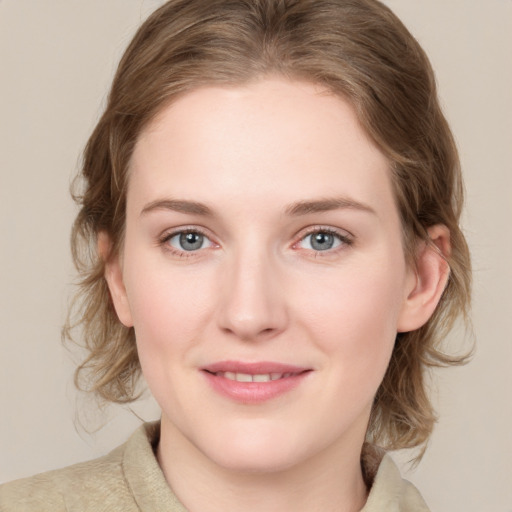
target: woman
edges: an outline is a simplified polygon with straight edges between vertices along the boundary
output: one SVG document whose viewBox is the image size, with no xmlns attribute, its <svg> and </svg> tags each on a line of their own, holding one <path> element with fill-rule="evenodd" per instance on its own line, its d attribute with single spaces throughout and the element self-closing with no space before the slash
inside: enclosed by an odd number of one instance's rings
<svg viewBox="0 0 512 512">
<path fill-rule="evenodd" d="M 144 426 L 123 446 L 101 459 L 6 485 L 0 491 L 0 505 L 7 510 L 241 510 L 428 510 L 418 491 L 400 477 L 385 449 L 425 447 L 435 419 L 422 376 L 429 366 L 462 362 L 441 353 L 439 343 L 456 316 L 467 309 L 470 283 L 468 250 L 458 224 L 463 195 L 457 152 L 437 100 L 433 72 L 420 46 L 387 8 L 375 1 L 170 0 L 142 25 L 120 63 L 105 111 L 90 139 L 84 155 L 82 207 L 73 230 L 73 254 L 83 276 L 79 318 L 90 355 L 77 372 L 78 381 L 108 401 L 133 401 L 141 371 L 162 410 L 161 422 Z"/>
</svg>

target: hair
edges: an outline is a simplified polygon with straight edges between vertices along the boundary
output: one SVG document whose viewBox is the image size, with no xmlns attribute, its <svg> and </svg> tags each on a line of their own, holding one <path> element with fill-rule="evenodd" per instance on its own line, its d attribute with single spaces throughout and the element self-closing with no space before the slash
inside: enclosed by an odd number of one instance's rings
<svg viewBox="0 0 512 512">
<path fill-rule="evenodd" d="M 78 326 L 88 355 L 76 371 L 74 383 L 107 401 L 125 403 L 136 400 L 140 370 L 133 328 L 124 327 L 117 318 L 104 275 L 105 263 L 97 250 L 98 233 L 107 233 L 112 243 L 111 255 L 118 254 L 123 243 L 129 161 L 139 135 L 152 119 L 177 97 L 202 85 L 240 86 L 270 76 L 312 82 L 351 102 L 366 133 L 389 160 L 392 182 L 403 229 L 404 250 L 408 263 L 413 265 L 418 239 L 431 244 L 426 228 L 443 223 L 450 231 L 451 253 L 445 256 L 450 266 L 449 279 L 437 309 L 428 322 L 416 331 L 398 334 L 387 372 L 375 397 L 366 440 L 388 449 L 424 447 L 437 420 L 428 393 L 426 371 L 433 367 L 465 363 L 466 356 L 448 356 L 442 349 L 442 341 L 460 313 L 467 319 L 470 302 L 471 273 L 469 251 L 459 225 L 463 199 L 463 187 L 457 148 L 439 104 L 434 74 L 423 49 L 389 8 L 374 0 L 171 0 L 155 11 L 140 27 L 119 63 L 105 109 L 85 148 L 81 173 L 77 176 L 81 192 L 73 195 L 81 208 L 73 226 L 71 242 L 74 261 L 80 276 L 79 288 L 63 332 L 69 341 Z"/>
</svg>

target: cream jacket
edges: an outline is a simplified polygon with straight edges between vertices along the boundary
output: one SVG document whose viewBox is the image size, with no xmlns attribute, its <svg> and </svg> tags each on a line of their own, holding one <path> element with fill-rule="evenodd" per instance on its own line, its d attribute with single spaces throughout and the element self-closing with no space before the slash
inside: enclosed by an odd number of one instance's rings
<svg viewBox="0 0 512 512">
<path fill-rule="evenodd" d="M 154 455 L 154 449 L 159 437 L 159 422 L 145 424 L 134 433 L 128 441 L 104 457 L 58 470 L 51 471 L 29 478 L 19 480 L 0 486 L 0 512 L 101 512 L 105 511 L 138 512 L 187 512 L 169 487 Z M 427 506 L 419 493 L 412 484 L 402 479 L 396 466 L 389 455 L 385 455 L 378 467 L 366 505 L 361 512 L 428 512 Z"/>
</svg>

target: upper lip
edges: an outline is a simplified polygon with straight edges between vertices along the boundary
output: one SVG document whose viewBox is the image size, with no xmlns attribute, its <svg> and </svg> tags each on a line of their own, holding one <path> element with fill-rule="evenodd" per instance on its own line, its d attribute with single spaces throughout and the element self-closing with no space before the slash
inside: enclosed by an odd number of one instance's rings
<svg viewBox="0 0 512 512">
<path fill-rule="evenodd" d="M 303 367 L 275 362 L 264 361 L 258 362 L 249 362 L 229 361 L 221 361 L 210 364 L 202 368 L 202 370 L 212 373 L 227 372 L 240 373 L 252 375 L 276 373 L 289 373 L 298 374 L 311 369 L 312 368 Z"/>
</svg>

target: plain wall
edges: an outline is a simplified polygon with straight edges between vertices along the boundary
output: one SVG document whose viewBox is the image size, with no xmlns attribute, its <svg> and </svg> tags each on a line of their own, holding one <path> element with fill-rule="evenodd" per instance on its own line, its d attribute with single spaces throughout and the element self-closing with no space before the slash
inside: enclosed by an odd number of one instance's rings
<svg viewBox="0 0 512 512">
<path fill-rule="evenodd" d="M 86 398 L 78 396 L 73 388 L 71 355 L 61 347 L 60 334 L 74 275 L 69 252 L 69 231 L 75 211 L 67 189 L 76 171 L 81 150 L 100 113 L 115 66 L 136 27 L 161 1 L 151 0 L 0 0 L 0 330 L 0 482 L 85 460 L 104 453 L 124 441 L 140 421 L 127 409 L 115 408 L 106 413 L 107 426 L 92 436 L 75 427 L 77 409 L 89 426 L 100 425 L 102 418 Z M 403 471 L 420 489 L 434 512 L 512 512 L 512 302 L 512 64 L 512 0 L 387 0 L 427 51 L 437 73 L 442 102 L 460 148 L 467 189 L 465 228 L 474 259 L 474 329 L 478 352 L 467 367 L 438 371 L 435 376 L 439 421 L 424 459 L 414 472 Z M 158 409 L 149 397 L 132 408 L 145 419 L 158 418 Z M 463 345 L 463 333 L 452 333 L 448 344 L 455 349 Z M 404 461 L 408 454 L 397 454 L 397 460 Z"/>
</svg>

